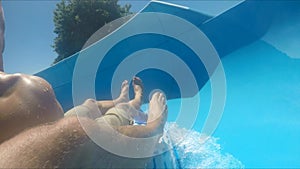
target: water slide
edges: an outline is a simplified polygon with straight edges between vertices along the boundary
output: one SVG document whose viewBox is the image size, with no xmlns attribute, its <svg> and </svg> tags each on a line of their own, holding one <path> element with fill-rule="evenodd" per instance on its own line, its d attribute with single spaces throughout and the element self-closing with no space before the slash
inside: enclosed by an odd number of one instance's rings
<svg viewBox="0 0 300 169">
<path fill-rule="evenodd" d="M 151 168 L 172 167 L 178 168 L 193 167 L 219 168 L 225 166 L 232 168 L 244 166 L 248 168 L 263 167 L 295 168 L 300 167 L 300 138 L 299 107 L 300 96 L 299 89 L 300 79 L 300 52 L 297 46 L 300 42 L 300 8 L 300 2 L 270 1 L 245 1 L 217 16 L 212 17 L 193 10 L 188 7 L 157 1 L 152 1 L 139 13 L 134 16 L 113 32 L 82 51 L 36 74 L 44 78 L 51 83 L 58 99 L 66 111 L 90 97 L 98 99 L 110 99 L 116 96 L 121 80 L 129 79 L 136 74 L 141 77 L 146 85 L 145 96 L 149 96 L 153 90 L 160 89 L 168 96 L 169 112 L 177 112 L 178 107 L 185 99 L 188 103 L 190 98 L 201 97 L 201 104 L 196 109 L 198 114 L 190 130 L 206 133 L 220 139 L 220 144 L 224 145 L 223 150 L 230 153 L 242 162 L 235 165 L 229 165 L 231 161 L 223 162 L 211 160 L 209 164 L 204 164 L 205 158 L 201 156 L 201 152 L 187 151 L 182 144 L 173 150 L 155 158 L 147 167 Z M 205 126 L 210 118 L 211 100 L 214 96 L 212 89 L 215 74 L 219 73 L 226 78 L 225 85 L 226 103 L 222 108 L 222 114 L 212 118 L 218 126 L 212 129 Z M 178 113 L 174 113 L 169 116 L 169 121 L 179 120 Z M 189 115 L 186 110 L 183 118 L 189 119 Z"/>
</svg>

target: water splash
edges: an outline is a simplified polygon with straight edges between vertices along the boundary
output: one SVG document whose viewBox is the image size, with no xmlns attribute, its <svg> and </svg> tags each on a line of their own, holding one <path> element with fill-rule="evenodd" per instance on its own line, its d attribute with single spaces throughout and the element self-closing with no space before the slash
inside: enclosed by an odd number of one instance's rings
<svg viewBox="0 0 300 169">
<path fill-rule="evenodd" d="M 167 123 L 165 129 L 166 131 L 163 137 L 164 142 L 170 145 L 176 146 L 173 150 L 175 155 L 174 157 L 177 162 L 177 167 L 180 168 L 244 168 L 243 164 L 237 159 L 231 155 L 227 153 L 223 153 L 221 150 L 221 146 L 217 143 L 218 139 L 216 138 L 210 137 L 202 144 L 200 140 L 202 134 L 193 130 L 188 130 L 180 127 L 175 123 Z"/>
</svg>

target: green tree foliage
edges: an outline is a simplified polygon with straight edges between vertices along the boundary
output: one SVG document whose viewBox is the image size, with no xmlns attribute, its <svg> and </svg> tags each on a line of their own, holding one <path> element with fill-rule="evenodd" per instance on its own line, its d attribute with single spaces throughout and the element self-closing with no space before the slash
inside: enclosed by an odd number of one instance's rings
<svg viewBox="0 0 300 169">
<path fill-rule="evenodd" d="M 130 14 L 131 5 L 120 6 L 118 3 L 118 0 L 63 0 L 57 4 L 57 7 L 54 13 L 55 32 L 58 36 L 54 39 L 54 43 L 53 47 L 58 55 L 54 62 L 55 63 L 74 54 L 82 49 L 83 46 L 90 36 L 107 23 L 112 21 L 123 16 Z"/>
</svg>

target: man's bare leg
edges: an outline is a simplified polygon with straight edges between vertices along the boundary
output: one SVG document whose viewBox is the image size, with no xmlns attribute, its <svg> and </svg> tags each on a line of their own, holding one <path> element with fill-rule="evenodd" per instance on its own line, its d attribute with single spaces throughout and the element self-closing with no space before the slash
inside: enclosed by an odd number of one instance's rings
<svg viewBox="0 0 300 169">
<path fill-rule="evenodd" d="M 135 164 L 140 161 L 144 161 L 144 159 L 133 159 L 120 157 L 112 154 L 104 150 L 92 142 L 86 133 L 85 130 L 87 130 L 102 137 L 107 137 L 112 134 L 106 127 L 100 126 L 93 120 L 85 118 L 80 118 L 80 123 L 78 117 L 67 117 L 54 124 L 36 127 L 22 133 L 0 145 L 0 166 L 4 168 L 41 168 L 70 167 L 78 167 L 115 168 L 115 165 L 122 164 L 124 168 L 132 167 L 134 166 L 126 166 L 126 164 L 130 165 Z M 145 138 L 161 133 L 167 118 L 167 110 L 165 101 L 165 97 L 162 94 L 158 93 L 152 96 L 150 104 L 149 117 L 155 117 L 148 120 L 147 126 L 120 126 L 116 129 L 121 133 L 130 137 Z M 94 150 L 95 161 L 90 161 L 90 157 L 85 154 L 79 154 L 82 149 Z M 120 139 L 116 139 L 114 144 L 120 144 L 126 146 L 126 140 Z M 82 125 L 86 127 L 84 131 Z M 142 167 L 140 166 L 135 166 L 135 168 Z"/>
<path fill-rule="evenodd" d="M 166 102 L 166 98 L 164 94 L 158 92 L 153 95 L 149 104 L 149 108 L 147 124 L 146 126 L 141 126 L 137 127 L 133 126 L 126 126 L 118 127 L 117 129 L 119 132 L 131 137 L 144 138 L 163 133 L 164 124 L 166 123 L 167 118 L 168 114 Z"/>
<path fill-rule="evenodd" d="M 4 168 L 51 168 L 73 166 L 72 164 L 67 164 L 68 161 L 73 160 L 74 153 L 83 145 L 91 141 L 81 126 L 81 123 L 91 130 L 96 130 L 105 133 L 102 129 L 97 126 L 93 120 L 89 119 L 82 119 L 81 117 L 80 123 L 77 117 L 66 117 L 56 123 L 51 125 L 47 125 L 36 127 L 26 131 L 7 141 L 0 145 L 0 166 Z M 75 161 L 73 162 L 80 165 Z"/>
<path fill-rule="evenodd" d="M 129 116 L 137 121 L 144 122 L 147 120 L 147 115 L 140 110 L 141 106 L 143 102 L 143 84 L 141 79 L 137 77 L 134 77 L 133 79 L 132 86 L 133 84 L 134 94 L 135 94 L 134 99 L 130 101 L 127 103 L 123 103 L 116 105 L 116 109 L 117 108 L 124 110 L 127 114 L 128 112 Z"/>
<path fill-rule="evenodd" d="M 126 103 L 120 103 L 108 110 L 104 117 L 100 117 L 95 119 L 98 124 L 101 125 L 105 123 L 105 124 L 109 124 L 115 127 L 118 126 L 131 125 L 133 121 L 133 120 L 137 120 L 140 122 L 145 122 L 147 118 L 146 114 L 140 111 L 140 107 L 142 103 L 142 99 L 143 87 L 142 81 L 138 77 L 134 77 L 132 83 L 134 90 L 135 95 L 133 100 L 130 101 Z M 125 85 L 127 85 L 127 89 L 126 90 L 128 95 L 128 84 Z"/>
</svg>

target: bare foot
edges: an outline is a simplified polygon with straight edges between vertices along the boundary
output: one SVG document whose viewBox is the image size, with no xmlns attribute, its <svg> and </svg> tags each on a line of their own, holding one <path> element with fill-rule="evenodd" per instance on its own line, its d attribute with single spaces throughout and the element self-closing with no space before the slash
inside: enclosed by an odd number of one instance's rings
<svg viewBox="0 0 300 169">
<path fill-rule="evenodd" d="M 121 86 L 121 92 L 119 97 L 114 101 L 116 103 L 114 104 L 127 103 L 129 100 L 129 88 L 128 81 L 127 80 L 123 81 L 123 82 Z"/>
<path fill-rule="evenodd" d="M 140 99 L 142 103 L 143 89 L 143 85 L 142 80 L 138 77 L 134 77 L 133 80 L 133 86 L 135 95 L 135 99 Z"/>
<path fill-rule="evenodd" d="M 143 91 L 143 84 L 141 79 L 137 77 L 134 77 L 132 81 L 132 83 L 135 95 L 133 100 L 132 100 L 127 103 L 122 103 L 115 106 L 118 108 L 120 108 L 124 110 L 128 113 L 129 116 L 137 122 L 140 123 L 145 123 L 147 119 L 147 114 L 141 111 L 140 108 L 142 103 Z"/>
<path fill-rule="evenodd" d="M 147 124 L 154 124 L 154 125 L 158 132 L 163 132 L 163 129 L 167 119 L 168 112 L 167 110 L 166 97 L 163 93 L 159 92 L 155 92 L 157 93 L 154 93 L 151 99 L 149 104 L 149 108 Z"/>
<path fill-rule="evenodd" d="M 142 103 L 143 91 L 143 84 L 141 79 L 137 77 L 134 77 L 132 81 L 133 88 L 134 90 L 134 95 L 135 93 L 134 99 L 129 102 L 136 110 L 140 110 L 140 107 Z"/>
</svg>

